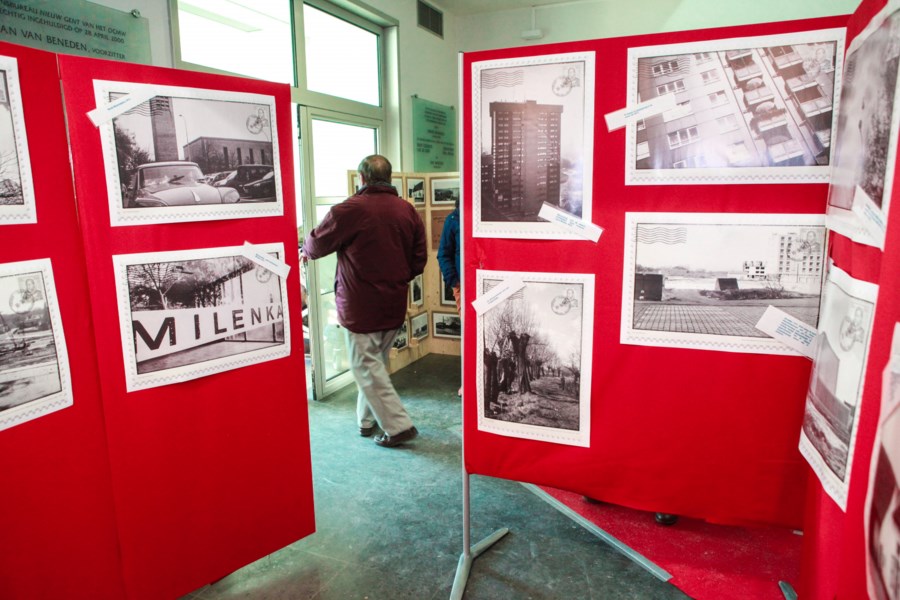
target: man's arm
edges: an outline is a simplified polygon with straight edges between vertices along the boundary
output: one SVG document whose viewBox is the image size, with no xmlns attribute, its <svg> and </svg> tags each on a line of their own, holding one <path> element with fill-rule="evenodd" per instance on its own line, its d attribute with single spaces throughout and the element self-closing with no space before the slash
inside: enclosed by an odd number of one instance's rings
<svg viewBox="0 0 900 600">
<path fill-rule="evenodd" d="M 413 277 L 423 273 L 427 260 L 427 248 L 424 224 L 415 209 L 412 209 L 414 213 L 414 224 L 415 222 L 414 232 L 412 254 L 410 265 L 411 273 Z"/>
<path fill-rule="evenodd" d="M 342 245 L 344 241 L 332 210 L 330 210 L 326 215 L 318 226 L 313 229 L 307 237 L 303 244 L 303 251 L 304 255 L 311 259 L 317 259 L 328 255 L 338 250 Z"/>
</svg>

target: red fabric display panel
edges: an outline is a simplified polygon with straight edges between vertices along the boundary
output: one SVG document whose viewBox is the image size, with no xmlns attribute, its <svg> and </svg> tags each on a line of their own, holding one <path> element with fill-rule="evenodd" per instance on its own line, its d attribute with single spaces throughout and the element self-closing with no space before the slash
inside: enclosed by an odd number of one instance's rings
<svg viewBox="0 0 900 600">
<path fill-rule="evenodd" d="M 849 484 L 846 513 L 839 508 L 824 491 L 813 474 L 807 503 L 801 585 L 799 591 L 801 597 L 815 599 L 855 599 L 868 597 L 864 516 L 873 449 L 880 413 L 882 393 L 882 373 L 889 360 L 894 325 L 900 320 L 900 288 L 897 284 L 897 275 L 900 271 L 900 210 L 896 209 L 900 196 L 895 175 L 891 196 L 892 210 L 888 213 L 884 250 L 856 243 L 835 234 L 831 253 L 835 264 L 856 278 L 878 284 L 879 288 L 859 415 L 859 423 Z M 887 4 L 885 0 L 864 0 L 848 23 L 847 46 Z M 896 175 L 900 163 L 896 163 L 893 170 Z"/>
<path fill-rule="evenodd" d="M 289 87 L 253 80 L 62 56 L 60 64 L 71 141 L 79 212 L 85 244 L 114 489 L 127 596 L 137 598 L 178 597 L 315 531 L 306 402 L 293 172 Z M 94 80 L 125 82 L 260 94 L 274 97 L 284 205 L 284 215 L 241 219 L 241 214 L 222 220 L 112 227 L 100 132 L 85 114 L 95 108 Z M 128 392 L 112 256 L 239 246 L 246 241 L 257 244 L 282 242 L 290 271 L 287 281 L 291 355 L 174 384 Z M 258 134 L 263 121 L 247 118 L 247 129 Z M 174 127 L 190 127 L 200 122 L 189 115 L 184 124 L 178 119 Z M 240 162 L 270 162 L 256 158 Z"/>
<path fill-rule="evenodd" d="M 828 189 L 826 184 L 678 185 L 624 185 L 626 130 L 607 131 L 603 115 L 626 107 L 627 49 L 636 47 L 779 34 L 845 27 L 846 17 L 829 18 L 467 53 L 462 56 L 463 148 L 473 148 L 473 83 L 473 63 L 489 60 L 583 52 L 595 52 L 592 222 L 605 229 L 598 243 L 473 237 L 472 193 L 474 161 L 482 159 L 468 150 L 464 159 L 464 263 L 466 294 L 464 357 L 465 383 L 465 465 L 469 472 L 563 488 L 601 500 L 640 509 L 696 517 L 723 523 L 764 523 L 797 526 L 802 522 L 808 470 L 797 448 L 811 361 L 798 357 L 628 345 L 620 344 L 626 212 L 804 214 L 823 214 Z M 483 367 L 477 352 L 477 315 L 469 303 L 476 298 L 476 269 L 508 271 L 595 274 L 590 404 L 590 446 L 579 447 L 495 435 L 478 430 L 476 372 Z"/>
<path fill-rule="evenodd" d="M 76 216 L 56 55 L 0 42 L 0 55 L 16 59 L 38 222 L 30 224 L 0 224 L 0 264 L 50 258 L 61 323 L 67 348 L 68 371 L 72 390 L 73 405 L 32 418 L 25 414 L 22 421 L 0 430 L 0 474 L 4 510 L 0 514 L 0 597 L 6 599 L 55 598 L 113 598 L 124 596 L 111 483 L 83 249 Z M 32 368 L 41 352 L 41 334 L 33 334 L 27 348 L 13 349 L 4 327 L 0 358 L 4 372 L 21 364 L 24 370 Z M 4 377 L 0 388 L 16 397 L 16 387 L 28 380 Z M 11 316 L 6 305 L 1 312 Z"/>
</svg>

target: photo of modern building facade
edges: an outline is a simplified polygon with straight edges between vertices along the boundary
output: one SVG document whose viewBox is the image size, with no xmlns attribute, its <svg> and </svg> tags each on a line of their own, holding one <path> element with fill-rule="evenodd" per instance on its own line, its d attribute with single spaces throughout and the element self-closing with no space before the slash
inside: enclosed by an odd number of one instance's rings
<svg viewBox="0 0 900 600">
<path fill-rule="evenodd" d="M 492 154 L 488 156 L 482 155 L 482 198 L 494 200 L 489 206 L 503 215 L 528 216 L 535 218 L 543 202 L 548 202 L 555 205 L 560 203 L 561 158 L 560 153 L 561 115 L 564 108 L 560 105 L 540 104 L 534 101 L 519 102 L 494 102 L 490 104 L 490 113 L 492 133 Z"/>
<path fill-rule="evenodd" d="M 638 94 L 641 102 L 674 92 L 678 105 L 673 109 L 638 122 L 634 168 L 638 170 L 660 169 L 825 166 L 830 162 L 832 114 L 835 77 L 835 41 L 684 54 L 638 59 Z"/>
</svg>

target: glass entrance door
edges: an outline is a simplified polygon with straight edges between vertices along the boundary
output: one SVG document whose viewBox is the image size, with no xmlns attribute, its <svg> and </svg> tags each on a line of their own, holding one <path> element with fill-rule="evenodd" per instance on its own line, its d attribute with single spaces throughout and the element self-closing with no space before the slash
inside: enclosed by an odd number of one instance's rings
<svg viewBox="0 0 900 600">
<path fill-rule="evenodd" d="M 356 169 L 361 159 L 378 151 L 379 129 L 377 122 L 308 107 L 300 107 L 301 143 L 304 155 L 311 158 L 304 164 L 303 225 L 303 238 L 319 223 L 332 207 L 348 197 L 348 182 L 347 171 Z M 337 261 L 336 254 L 309 263 L 306 268 L 310 311 L 310 332 L 314 378 L 315 398 L 322 398 L 352 382 L 347 354 L 345 334 L 337 319 L 334 294 L 334 283 Z"/>
</svg>

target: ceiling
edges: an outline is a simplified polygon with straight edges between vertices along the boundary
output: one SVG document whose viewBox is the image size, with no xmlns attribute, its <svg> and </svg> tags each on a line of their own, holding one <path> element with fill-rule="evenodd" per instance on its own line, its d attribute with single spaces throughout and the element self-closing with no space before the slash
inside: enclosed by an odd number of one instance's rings
<svg viewBox="0 0 900 600">
<path fill-rule="evenodd" d="M 603 0 L 433 0 L 435 5 L 440 8 L 457 15 L 491 12 L 514 9 L 537 7 L 558 4 L 571 4 L 601 1 Z"/>
</svg>

